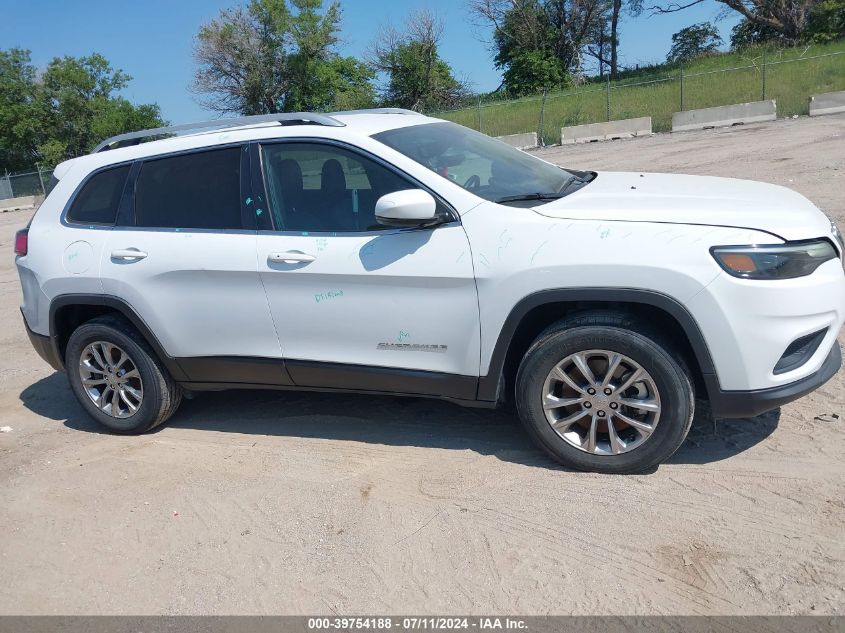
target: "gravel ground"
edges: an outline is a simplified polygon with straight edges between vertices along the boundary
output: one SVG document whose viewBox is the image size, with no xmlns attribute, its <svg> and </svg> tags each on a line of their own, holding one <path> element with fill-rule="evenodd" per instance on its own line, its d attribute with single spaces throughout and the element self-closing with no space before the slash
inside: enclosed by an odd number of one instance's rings
<svg viewBox="0 0 845 633">
<path fill-rule="evenodd" d="M 104 435 L 75 402 L 63 375 L 53 373 L 30 349 L 18 312 L 20 290 L 11 252 L 14 231 L 28 221 L 27 213 L 0 214 L 0 320 L 0 426 L 12 429 L 0 434 L 0 614 L 282 614 L 327 613 L 714 614 L 845 614 L 845 465 L 845 377 L 842 372 L 820 390 L 778 411 L 748 420 L 697 421 L 685 446 L 666 464 L 647 476 L 609 476 L 569 472 L 557 467 L 532 447 L 509 413 L 469 410 L 436 401 L 382 397 L 255 392 L 209 394 L 186 402 L 170 424 L 141 438 Z M 750 178 L 794 187 L 845 225 L 845 116 L 831 116 L 717 130 L 542 150 L 544 158 L 579 168 L 681 172 Z"/>
</svg>

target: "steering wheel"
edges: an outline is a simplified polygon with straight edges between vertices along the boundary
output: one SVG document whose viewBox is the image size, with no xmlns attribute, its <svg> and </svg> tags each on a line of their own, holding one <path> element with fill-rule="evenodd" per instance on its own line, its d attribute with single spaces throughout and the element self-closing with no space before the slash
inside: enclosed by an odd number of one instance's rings
<svg viewBox="0 0 845 633">
<path fill-rule="evenodd" d="M 481 185 L 481 181 L 479 175 L 472 175 L 464 183 L 463 187 L 471 191 L 478 189 Z"/>
</svg>

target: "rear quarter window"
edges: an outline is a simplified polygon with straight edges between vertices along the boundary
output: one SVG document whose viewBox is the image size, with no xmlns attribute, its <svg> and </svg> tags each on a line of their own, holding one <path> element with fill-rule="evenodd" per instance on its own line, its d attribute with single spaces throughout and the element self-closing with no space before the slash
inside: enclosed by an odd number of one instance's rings
<svg viewBox="0 0 845 633">
<path fill-rule="evenodd" d="M 70 222 L 84 224 L 114 225 L 121 197 L 130 169 L 130 164 L 99 171 L 88 179 L 73 201 L 67 213 L 66 219 Z"/>
</svg>

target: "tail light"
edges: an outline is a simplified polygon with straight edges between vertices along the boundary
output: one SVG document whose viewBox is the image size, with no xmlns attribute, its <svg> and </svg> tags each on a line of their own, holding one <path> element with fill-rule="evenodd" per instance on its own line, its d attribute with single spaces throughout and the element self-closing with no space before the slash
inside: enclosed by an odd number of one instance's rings
<svg viewBox="0 0 845 633">
<path fill-rule="evenodd" d="M 22 229 L 16 232 L 15 237 L 14 251 L 16 255 L 21 256 L 27 255 L 28 249 L 28 228 Z"/>
</svg>

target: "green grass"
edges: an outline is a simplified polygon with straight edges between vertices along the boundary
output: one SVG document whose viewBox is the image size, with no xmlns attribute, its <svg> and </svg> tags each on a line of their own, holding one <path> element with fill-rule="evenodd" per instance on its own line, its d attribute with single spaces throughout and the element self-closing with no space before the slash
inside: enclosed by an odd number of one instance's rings
<svg viewBox="0 0 845 633">
<path fill-rule="evenodd" d="M 592 80 L 576 88 L 548 94 L 545 106 L 543 137 L 546 144 L 559 143 L 561 127 L 617 119 L 651 116 L 654 132 L 671 130 L 672 112 L 776 98 L 778 117 L 807 113 L 809 95 L 845 89 L 845 40 L 834 43 L 786 49 L 755 49 L 739 53 L 727 53 L 701 59 L 683 68 L 683 82 L 679 66 L 657 66 L 626 73 L 626 77 L 610 84 Z M 539 129 L 541 96 L 508 101 L 495 101 L 462 109 L 431 114 L 481 131 L 492 136 L 535 131 Z M 763 64 L 765 58 L 765 98 Z M 683 105 L 681 89 L 683 83 Z"/>
</svg>

